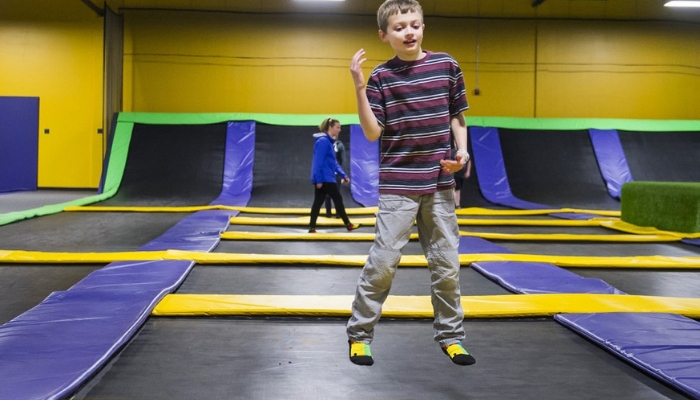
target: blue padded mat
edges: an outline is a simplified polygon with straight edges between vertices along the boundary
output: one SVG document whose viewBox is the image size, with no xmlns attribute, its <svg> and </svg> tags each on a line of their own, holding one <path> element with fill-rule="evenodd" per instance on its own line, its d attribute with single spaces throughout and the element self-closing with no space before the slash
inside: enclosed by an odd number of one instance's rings
<svg viewBox="0 0 700 400">
<path fill-rule="evenodd" d="M 514 196 L 511 190 L 506 171 L 498 128 L 488 127 L 471 126 L 469 130 L 471 142 L 475 160 L 475 165 L 479 182 L 479 186 L 485 198 L 492 203 L 519 209 L 536 210 L 556 208 L 551 206 L 525 201 Z M 550 214 L 556 217 L 570 219 L 589 219 L 597 216 L 588 214 L 564 213 Z"/>
<path fill-rule="evenodd" d="M 686 393 L 694 398 L 700 398 L 700 324 L 696 321 L 680 315 L 660 313 L 600 313 L 598 314 L 559 314 L 554 317 L 556 321 L 564 325 L 653 376 Z"/>
<path fill-rule="evenodd" d="M 601 173 L 606 183 L 607 190 L 613 198 L 620 199 L 622 186 L 625 183 L 633 180 L 631 175 L 621 143 L 618 135 L 617 130 L 606 130 L 590 129 L 589 134 Z"/>
<path fill-rule="evenodd" d="M 473 269 L 510 291 L 523 294 L 560 293 L 590 293 L 613 294 L 625 294 L 600 279 L 582 277 L 552 264 L 524 262 L 496 261 L 498 262 L 477 262 L 471 264 Z M 459 254 L 485 253 L 508 254 L 513 252 L 508 249 L 480 238 L 472 237 L 460 237 Z"/>
<path fill-rule="evenodd" d="M 563 293 L 625 294 L 600 279 L 583 277 L 554 265 L 545 263 L 531 263 L 506 261 L 504 262 L 482 262 L 473 264 L 473 268 L 483 275 L 496 282 L 503 287 L 515 293 L 528 294 Z"/>
<path fill-rule="evenodd" d="M 253 171 L 256 122 L 252 121 L 237 122 L 231 121 L 227 123 L 226 147 L 226 151 L 224 159 L 224 174 L 221 195 L 210 204 L 215 205 L 245 206 L 249 202 L 251 195 L 253 183 Z"/>
<path fill-rule="evenodd" d="M 157 261 L 142 263 L 120 263 L 111 266 L 109 271 L 98 270 L 67 291 L 53 293 L 37 306 L 0 327 L 0 350 L 3 358 L 0 364 L 0 374 L 3 378 L 0 387 L 0 399 L 59 399 L 71 394 L 134 334 L 149 315 L 153 307 L 166 295 L 178 287 L 194 263 L 187 261 Z"/>
<path fill-rule="evenodd" d="M 379 145 L 379 141 L 371 142 L 365 138 L 363 131 L 359 125 L 350 125 L 350 139 L 351 143 L 350 150 L 351 193 L 353 198 L 357 203 L 367 207 L 377 206 L 378 202 Z"/>
<path fill-rule="evenodd" d="M 59 399 L 71 395 L 134 335 L 163 296 L 174 291 L 184 280 L 194 265 L 191 261 L 114 262 L 94 272 L 66 291 L 53 293 L 37 306 L 0 327 L 0 375 L 3 379 L 0 391 L 0 399 Z M 252 186 L 252 157 L 254 146 L 254 123 L 229 123 L 227 133 L 224 178 L 221 195 L 214 203 L 237 206 L 246 205 Z M 158 238 L 143 246 L 138 250 L 145 251 L 172 249 L 196 251 L 211 251 L 220 241 L 220 233 L 227 229 L 230 218 L 238 211 L 207 210 L 197 212 L 185 218 Z"/>
<path fill-rule="evenodd" d="M 219 243 L 221 233 L 227 229 L 231 217 L 240 213 L 238 211 L 218 210 L 204 210 L 196 212 L 182 220 L 159 237 L 141 247 L 139 250 L 144 251 L 156 251 L 172 249 L 209 252 Z"/>
<path fill-rule="evenodd" d="M 460 236 L 460 240 L 458 250 L 459 254 L 497 254 L 514 253 L 508 249 L 478 237 L 464 236 Z"/>
</svg>

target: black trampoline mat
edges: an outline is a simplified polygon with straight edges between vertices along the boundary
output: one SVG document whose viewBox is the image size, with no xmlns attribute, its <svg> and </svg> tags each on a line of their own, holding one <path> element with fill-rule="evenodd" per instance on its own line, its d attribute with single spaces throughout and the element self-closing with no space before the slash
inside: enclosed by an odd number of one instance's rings
<svg viewBox="0 0 700 400">
<path fill-rule="evenodd" d="M 361 268 L 357 267 L 307 266 L 225 266 L 201 265 L 194 268 L 186 280 L 177 291 L 178 294 L 233 294 L 294 295 L 354 295 Z M 394 279 L 390 294 L 405 296 L 428 296 L 430 292 L 430 275 L 427 268 L 408 268 L 399 268 Z M 461 293 L 466 296 L 508 294 L 508 291 L 493 283 L 472 269 L 464 266 L 460 273 Z M 266 276 L 264 280 L 260 279 L 261 275 Z"/>
<path fill-rule="evenodd" d="M 114 197 L 99 203 L 99 205 L 183 206 L 208 205 L 219 196 L 222 189 L 226 138 L 226 123 L 204 125 L 169 125 L 135 124 L 133 130 L 123 178 L 118 191 Z"/>
<path fill-rule="evenodd" d="M 689 182 L 700 182 L 700 132 L 643 132 L 617 131 L 633 180 L 638 181 L 666 181 Z"/>
<path fill-rule="evenodd" d="M 356 366 L 347 360 L 348 347 L 344 319 L 315 319 L 151 318 L 120 356 L 85 390 L 87 399 L 105 398 L 166 400 L 189 399 L 466 399 L 522 400 L 527 399 L 680 399 L 684 397 L 644 375 L 552 320 L 482 320 L 466 321 L 467 339 L 464 346 L 477 358 L 476 366 L 464 367 L 453 365 L 433 340 L 432 322 L 428 320 L 380 320 L 372 348 L 375 364 L 371 367 Z"/>
<path fill-rule="evenodd" d="M 85 252 L 133 251 L 162 235 L 166 231 L 189 214 L 185 213 L 149 213 L 119 212 L 64 212 L 21 221 L 0 227 L 0 248 L 5 249 L 42 251 Z"/>
<path fill-rule="evenodd" d="M 560 131 L 550 130 L 546 131 L 499 129 L 499 134 L 507 176 L 512 193 L 516 198 L 557 208 L 561 207 L 614 210 L 619 210 L 620 204 L 608 194 L 605 183 L 599 170 L 588 132 L 584 131 Z"/>
<path fill-rule="evenodd" d="M 698 247 L 687 245 L 671 243 L 632 243 L 582 242 L 578 241 L 574 242 L 558 241 L 551 242 L 523 241 L 495 241 L 493 242 L 507 248 L 515 253 L 572 256 L 608 257 L 617 256 L 650 256 L 657 255 L 687 257 L 698 257 Z"/>
<path fill-rule="evenodd" d="M 694 270 L 639 270 L 587 268 L 577 268 L 570 271 L 584 277 L 601 279 L 616 288 L 626 293 L 633 295 L 676 297 L 700 298 L 700 271 Z"/>
<path fill-rule="evenodd" d="M 319 131 L 318 127 L 308 126 L 282 126 L 257 123 L 256 128 L 255 161 L 253 169 L 253 183 L 252 196 L 248 206 L 255 207 L 311 207 L 314 196 L 314 189 L 310 179 L 312 158 L 315 141 L 312 135 Z M 346 174 L 350 175 L 349 156 L 351 147 L 349 129 L 343 127 L 339 137 L 344 144 L 348 162 L 343 168 Z M 340 188 L 345 207 L 361 207 L 351 197 L 349 186 L 342 184 Z"/>
<path fill-rule="evenodd" d="M 68 265 L 46 264 L 36 265 L 14 264 L 8 266 L 0 265 L 0 282 L 2 282 L 2 289 L 0 293 L 0 324 L 4 324 L 37 305 L 53 292 L 66 290 L 103 265 Z"/>
</svg>

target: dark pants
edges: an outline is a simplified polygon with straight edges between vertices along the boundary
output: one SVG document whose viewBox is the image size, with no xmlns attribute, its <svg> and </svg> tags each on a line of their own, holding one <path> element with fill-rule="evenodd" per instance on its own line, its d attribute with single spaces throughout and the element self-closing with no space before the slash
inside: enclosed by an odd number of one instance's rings
<svg viewBox="0 0 700 400">
<path fill-rule="evenodd" d="M 345 211 L 344 203 L 337 184 L 333 182 L 324 182 L 321 188 L 314 186 L 315 191 L 314 196 L 314 201 L 311 210 L 310 224 L 309 225 L 310 229 L 315 229 L 317 219 L 321 208 L 327 195 L 330 197 L 335 205 L 337 215 L 342 219 L 345 225 L 349 225 L 350 223 L 349 219 Z"/>
<path fill-rule="evenodd" d="M 331 209 L 332 211 L 331 200 L 332 200 L 330 196 L 331 195 L 326 195 L 325 200 L 326 217 L 330 217 L 332 214 Z M 336 177 L 336 183 L 338 187 L 339 188 L 340 188 L 341 182 L 341 178 L 337 176 Z M 337 213 L 335 217 L 338 217 Z"/>
</svg>

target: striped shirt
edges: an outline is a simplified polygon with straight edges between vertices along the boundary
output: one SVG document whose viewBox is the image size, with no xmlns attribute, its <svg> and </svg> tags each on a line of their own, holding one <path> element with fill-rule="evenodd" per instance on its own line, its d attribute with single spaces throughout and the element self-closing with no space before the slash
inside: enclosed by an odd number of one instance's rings
<svg viewBox="0 0 700 400">
<path fill-rule="evenodd" d="M 468 109 L 465 86 L 462 72 L 455 60 L 447 54 L 427 52 L 422 60 L 407 62 L 396 57 L 376 67 L 369 77 L 366 93 L 372 110 L 383 130 L 380 143 L 379 182 L 379 192 L 386 194 L 417 195 L 433 193 L 454 187 L 453 174 L 442 171 L 439 161 L 450 157 L 451 138 L 450 131 L 450 118 Z"/>
</svg>

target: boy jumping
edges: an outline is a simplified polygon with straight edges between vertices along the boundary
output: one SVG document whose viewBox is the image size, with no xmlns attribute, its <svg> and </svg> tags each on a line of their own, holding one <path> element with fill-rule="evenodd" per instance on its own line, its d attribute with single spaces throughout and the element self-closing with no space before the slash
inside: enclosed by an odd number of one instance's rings
<svg viewBox="0 0 700 400">
<path fill-rule="evenodd" d="M 379 7 L 377 15 L 380 39 L 391 46 L 397 56 L 374 68 L 366 85 L 361 66 L 366 61 L 364 49 L 360 49 L 352 58 L 350 70 L 354 81 L 360 123 L 366 137 L 370 141 L 380 140 L 379 185 L 379 200 L 376 227 L 376 237 L 358 281 L 351 317 L 347 325 L 351 362 L 360 365 L 372 365 L 374 361 L 370 349 L 375 326 L 381 315 L 382 306 L 388 295 L 404 247 L 407 243 L 415 220 L 431 275 L 431 298 L 434 311 L 434 339 L 455 364 L 470 365 L 476 361 L 462 346 L 464 334 L 459 277 L 460 266 L 458 253 L 459 235 L 452 190 L 455 185 L 453 176 L 470 158 L 467 152 L 467 128 L 462 112 L 468 109 L 463 75 L 456 61 L 449 54 L 424 51 L 421 46 L 424 28 L 422 7 L 416 0 L 387 0 Z M 451 132 L 454 136 L 457 148 L 455 159 L 451 161 Z"/>
</svg>

